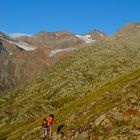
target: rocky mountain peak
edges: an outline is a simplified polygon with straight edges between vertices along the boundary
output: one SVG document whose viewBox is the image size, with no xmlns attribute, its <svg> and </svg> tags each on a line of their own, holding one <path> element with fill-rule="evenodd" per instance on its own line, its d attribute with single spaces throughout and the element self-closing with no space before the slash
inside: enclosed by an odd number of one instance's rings
<svg viewBox="0 0 140 140">
<path fill-rule="evenodd" d="M 107 35 L 105 33 L 100 31 L 96 29 L 93 30 L 85 34 L 87 35 L 91 35 L 92 40 L 93 39 L 97 39 L 105 36 Z"/>
</svg>

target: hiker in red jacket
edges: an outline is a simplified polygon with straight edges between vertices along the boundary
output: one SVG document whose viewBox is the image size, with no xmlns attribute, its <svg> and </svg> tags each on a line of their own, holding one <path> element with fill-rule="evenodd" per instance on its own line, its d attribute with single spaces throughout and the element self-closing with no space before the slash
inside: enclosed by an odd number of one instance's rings
<svg viewBox="0 0 140 140">
<path fill-rule="evenodd" d="M 50 138 L 52 134 L 52 129 L 54 122 L 54 115 L 52 114 L 50 114 L 47 120 L 49 132 L 49 133 Z"/>
</svg>

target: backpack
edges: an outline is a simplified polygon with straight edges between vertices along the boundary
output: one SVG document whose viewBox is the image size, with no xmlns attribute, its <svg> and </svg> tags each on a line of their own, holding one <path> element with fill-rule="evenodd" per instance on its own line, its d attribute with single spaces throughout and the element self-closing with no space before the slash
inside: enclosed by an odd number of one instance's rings
<svg viewBox="0 0 140 140">
<path fill-rule="evenodd" d="M 48 128 L 48 126 L 47 122 L 42 122 L 42 128 Z"/>
</svg>

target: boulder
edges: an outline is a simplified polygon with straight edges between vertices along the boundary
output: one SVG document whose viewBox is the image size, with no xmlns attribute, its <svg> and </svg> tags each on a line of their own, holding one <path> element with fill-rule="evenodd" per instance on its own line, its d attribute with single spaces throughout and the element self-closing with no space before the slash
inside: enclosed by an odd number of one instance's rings
<svg viewBox="0 0 140 140">
<path fill-rule="evenodd" d="M 100 115 L 95 121 L 94 124 L 97 128 L 99 126 L 101 122 L 103 122 L 106 118 L 106 114 L 104 114 Z"/>
</svg>

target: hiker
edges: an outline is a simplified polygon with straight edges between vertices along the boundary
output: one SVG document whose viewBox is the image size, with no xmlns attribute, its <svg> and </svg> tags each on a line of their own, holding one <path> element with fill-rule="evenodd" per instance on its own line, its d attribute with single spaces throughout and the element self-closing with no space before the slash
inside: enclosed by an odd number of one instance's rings
<svg viewBox="0 0 140 140">
<path fill-rule="evenodd" d="M 50 138 L 52 134 L 52 129 L 54 122 L 54 115 L 52 114 L 50 114 L 47 120 L 49 132 L 49 133 Z"/>
<path fill-rule="evenodd" d="M 43 140 L 46 140 L 47 139 L 48 127 L 47 119 L 45 119 L 47 118 L 43 119 L 42 125 L 43 133 Z"/>
</svg>

